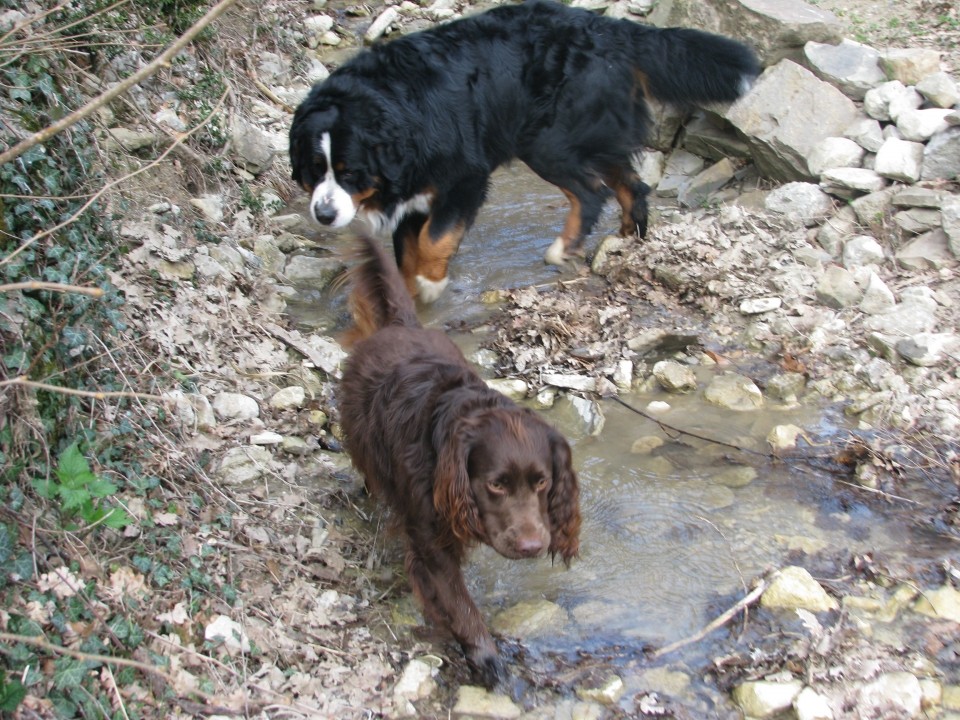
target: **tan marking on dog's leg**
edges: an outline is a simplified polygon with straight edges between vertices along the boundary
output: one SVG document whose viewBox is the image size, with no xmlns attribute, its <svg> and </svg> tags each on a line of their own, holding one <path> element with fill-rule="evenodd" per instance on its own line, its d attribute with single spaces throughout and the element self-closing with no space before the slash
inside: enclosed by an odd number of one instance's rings
<svg viewBox="0 0 960 720">
<path fill-rule="evenodd" d="M 545 253 L 544 259 L 546 263 L 560 266 L 564 265 L 580 241 L 582 228 L 582 209 L 580 201 L 571 191 L 561 188 L 569 203 L 570 207 L 562 233 L 551 245 Z"/>
<path fill-rule="evenodd" d="M 422 228 L 417 239 L 405 245 L 402 271 L 412 295 L 427 303 L 435 301 L 442 293 L 449 281 L 448 274 L 449 259 L 457 252 L 466 228 L 461 222 L 437 238 L 432 237 L 429 219 Z M 416 248 L 414 252 L 407 252 L 415 244 Z"/>
</svg>

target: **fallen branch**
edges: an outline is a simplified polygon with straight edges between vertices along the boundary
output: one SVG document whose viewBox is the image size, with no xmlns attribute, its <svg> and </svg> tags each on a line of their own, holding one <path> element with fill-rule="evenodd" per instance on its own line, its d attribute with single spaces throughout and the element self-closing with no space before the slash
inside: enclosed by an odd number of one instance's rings
<svg viewBox="0 0 960 720">
<path fill-rule="evenodd" d="M 743 447 L 730 443 L 676 427 L 664 422 L 660 419 L 630 404 L 619 397 L 611 395 L 604 398 L 616 402 L 637 414 L 655 423 L 667 434 L 671 433 L 681 434 L 701 440 L 733 449 L 745 453 L 754 455 L 772 460 L 777 458 L 773 453 L 767 453 Z"/>
<path fill-rule="evenodd" d="M 768 580 L 762 579 L 754 589 L 740 600 L 733 606 L 716 618 L 700 631 L 692 636 L 667 645 L 653 652 L 650 657 L 655 659 L 697 642 L 729 622 L 739 613 L 757 601 L 768 586 Z"/>
<path fill-rule="evenodd" d="M 32 381 L 23 376 L 18 376 L 7 380 L 0 381 L 0 388 L 17 385 L 69 395 L 92 398 L 98 400 L 103 400 L 109 398 L 135 398 L 170 403 L 171 399 L 156 395 L 141 393 L 121 391 L 88 391 L 58 386 L 36 381 Z"/>
<path fill-rule="evenodd" d="M 8 292 L 18 290 L 27 290 L 32 291 L 39 290 L 88 295 L 97 299 L 105 294 L 101 288 L 95 288 L 59 283 L 40 281 L 27 281 L 0 285 L 0 292 Z"/>
<path fill-rule="evenodd" d="M 46 141 L 80 121 L 145 79 L 151 76 L 162 68 L 169 65 L 172 59 L 211 23 L 238 0 L 222 0 L 208 12 L 162 53 L 144 67 L 83 106 L 56 122 L 37 132 L 0 154 L 0 165 L 8 163 L 15 159 L 34 146 Z"/>
</svg>

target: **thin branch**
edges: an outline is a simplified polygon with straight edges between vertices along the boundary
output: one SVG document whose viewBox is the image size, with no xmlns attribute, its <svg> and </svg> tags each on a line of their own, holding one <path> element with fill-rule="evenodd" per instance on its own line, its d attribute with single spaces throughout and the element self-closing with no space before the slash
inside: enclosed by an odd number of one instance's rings
<svg viewBox="0 0 960 720">
<path fill-rule="evenodd" d="M 691 644 L 698 642 L 727 623 L 739 613 L 758 600 L 769 584 L 766 580 L 761 580 L 755 588 L 730 608 L 716 618 L 700 631 L 694 635 L 662 647 L 651 654 L 651 658 L 655 659 Z"/>
<path fill-rule="evenodd" d="M 41 281 L 27 281 L 0 285 L 0 292 L 6 292 L 18 290 L 46 290 L 65 293 L 82 294 L 97 298 L 104 296 L 104 290 L 100 288 L 95 288 L 66 284 Z"/>
<path fill-rule="evenodd" d="M 68 388 L 30 380 L 23 376 L 19 376 L 8 380 L 0 381 L 0 388 L 17 385 L 69 395 L 84 397 L 100 400 L 111 398 L 135 398 L 163 402 L 167 402 L 171 399 L 156 395 L 132 392 L 118 391 L 87 391 Z"/>
<path fill-rule="evenodd" d="M 170 63 L 172 59 L 211 23 L 238 0 L 221 0 L 166 50 L 137 72 L 130 76 L 82 107 L 56 122 L 22 141 L 8 150 L 0 154 L 0 165 L 8 163 L 15 159 L 34 146 L 48 140 L 83 119 Z"/>
</svg>

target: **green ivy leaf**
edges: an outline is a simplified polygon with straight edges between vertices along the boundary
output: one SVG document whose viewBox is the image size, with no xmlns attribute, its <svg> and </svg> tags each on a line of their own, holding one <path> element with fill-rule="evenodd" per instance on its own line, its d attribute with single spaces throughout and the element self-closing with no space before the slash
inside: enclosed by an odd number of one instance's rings
<svg viewBox="0 0 960 720">
<path fill-rule="evenodd" d="M 60 480 L 65 483 L 69 479 L 85 473 L 90 474 L 90 469 L 86 459 L 80 452 L 76 443 L 73 443 L 65 450 L 60 454 L 58 467 L 56 473 Z"/>
<path fill-rule="evenodd" d="M 0 678 L 0 711 L 12 713 L 16 710 L 26 695 L 27 691 L 17 678 L 13 678 L 8 681 L 6 678 Z"/>
<path fill-rule="evenodd" d="M 6 524 L 0 523 L 0 563 L 5 563 L 13 554 L 15 541 L 9 528 Z"/>
</svg>

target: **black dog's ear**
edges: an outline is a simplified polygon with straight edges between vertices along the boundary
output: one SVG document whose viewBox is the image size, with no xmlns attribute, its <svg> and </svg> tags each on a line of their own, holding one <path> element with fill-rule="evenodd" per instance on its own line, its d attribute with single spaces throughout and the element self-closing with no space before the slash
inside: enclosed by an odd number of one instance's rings
<svg viewBox="0 0 960 720">
<path fill-rule="evenodd" d="M 317 151 L 321 133 L 331 130 L 339 117 L 340 111 L 336 106 L 318 106 L 308 98 L 297 109 L 293 118 L 290 130 L 290 144 L 289 148 L 292 170 L 292 178 L 296 183 L 303 185 L 305 179 L 305 170 L 313 161 L 313 157 Z"/>
</svg>

